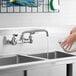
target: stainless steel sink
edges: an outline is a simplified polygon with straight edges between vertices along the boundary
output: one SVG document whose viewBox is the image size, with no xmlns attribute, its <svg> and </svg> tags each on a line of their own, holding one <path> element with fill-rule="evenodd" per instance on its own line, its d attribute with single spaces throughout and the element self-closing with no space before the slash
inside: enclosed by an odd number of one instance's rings
<svg viewBox="0 0 76 76">
<path fill-rule="evenodd" d="M 30 62 L 39 61 L 43 59 L 39 59 L 30 57 L 19 55 L 15 55 L 17 56 L 5 57 L 1 57 L 0 60 L 0 66 L 6 65 L 10 65 L 14 64 L 25 63 Z"/>
<path fill-rule="evenodd" d="M 31 56 L 34 56 L 44 58 L 53 59 L 60 58 L 71 57 L 75 55 L 68 54 L 63 52 L 55 51 L 53 52 L 45 53 L 35 54 Z"/>
</svg>

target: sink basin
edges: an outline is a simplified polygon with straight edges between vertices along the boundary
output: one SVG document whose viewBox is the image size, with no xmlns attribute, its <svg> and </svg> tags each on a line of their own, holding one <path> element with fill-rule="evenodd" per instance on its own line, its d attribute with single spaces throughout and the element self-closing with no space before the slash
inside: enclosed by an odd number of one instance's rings
<svg viewBox="0 0 76 76">
<path fill-rule="evenodd" d="M 17 56 L 5 57 L 1 57 L 0 60 L 0 66 L 6 65 L 10 65 L 14 64 L 25 63 L 30 62 L 39 61 L 43 59 L 39 59 L 30 57 L 19 55 L 15 55 Z"/>
<path fill-rule="evenodd" d="M 55 52 L 50 52 L 47 54 L 48 53 L 43 53 L 31 55 L 34 56 L 44 58 L 52 59 L 61 58 L 70 57 L 75 55 L 73 55 L 69 54 L 57 51 L 53 51 Z"/>
</svg>

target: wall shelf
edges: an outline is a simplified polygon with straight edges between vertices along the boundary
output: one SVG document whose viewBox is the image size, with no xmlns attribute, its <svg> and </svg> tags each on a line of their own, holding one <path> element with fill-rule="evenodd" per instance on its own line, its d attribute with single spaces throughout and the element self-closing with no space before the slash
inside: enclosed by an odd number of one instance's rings
<svg viewBox="0 0 76 76">
<path fill-rule="evenodd" d="M 58 13 L 59 12 L 59 9 L 55 9 L 54 11 L 53 9 L 50 9 L 50 6 L 49 5 L 50 5 L 50 1 L 49 0 L 37 0 L 37 3 L 36 6 L 9 6 L 7 5 L 7 0 L 0 0 L 0 13 L 54 13 L 55 12 L 55 13 Z M 57 0 L 57 4 L 56 5 L 58 4 L 58 6 L 60 5 L 59 0 Z M 54 1 L 54 0 L 51 0 Z M 56 0 L 55 0 L 56 1 Z"/>
</svg>

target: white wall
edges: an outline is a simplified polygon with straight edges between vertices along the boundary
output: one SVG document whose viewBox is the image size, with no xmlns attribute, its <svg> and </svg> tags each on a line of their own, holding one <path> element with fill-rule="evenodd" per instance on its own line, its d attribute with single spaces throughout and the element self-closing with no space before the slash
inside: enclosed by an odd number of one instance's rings
<svg viewBox="0 0 76 76">
<path fill-rule="evenodd" d="M 3 29 L 0 29 L 0 55 L 9 54 L 27 54 L 40 53 L 50 51 L 63 51 L 60 46 L 58 42 L 59 41 L 66 37 L 69 33 L 70 29 L 70 28 L 65 29 L 61 28 L 57 27 L 59 28 L 55 27 L 57 28 L 53 27 L 48 28 L 50 27 L 26 27 L 24 28 L 15 28 L 5 29 L 7 28 Z M 12 35 L 16 33 L 17 35 L 18 33 L 18 39 L 17 37 L 18 41 L 20 37 L 22 32 L 24 31 L 31 30 L 32 29 L 44 29 L 48 31 L 49 35 L 49 37 L 46 37 L 46 33 L 44 32 L 35 33 L 32 37 L 33 37 L 33 43 L 32 44 L 28 43 L 18 44 L 14 45 L 10 44 L 4 45 L 3 43 L 3 39 L 5 35 L 7 39 L 7 40 L 11 40 L 12 39 Z"/>
<path fill-rule="evenodd" d="M 60 13 L 11 13 L 7 14 L 9 13 L 4 14 L 6 13 L 1 13 L 0 16 L 0 28 L 13 27 L 23 27 L 23 28 L 27 26 L 29 30 L 29 27 L 45 27 L 45 29 L 49 28 L 48 29 L 50 35 L 49 38 L 49 50 L 52 51 L 56 50 L 60 50 L 60 48 L 57 42 L 58 40 L 63 38 L 66 37 L 66 36 L 73 27 L 76 26 L 76 0 L 60 0 Z M 5 31 L 0 31 L 0 54 L 18 53 L 21 53 L 23 50 L 23 53 L 35 53 L 39 52 L 43 50 L 44 52 L 47 48 L 46 44 L 47 42 L 47 38 L 46 40 L 45 35 L 41 34 L 37 35 L 34 36 L 34 41 L 33 45 L 26 45 L 28 44 L 22 45 L 20 45 L 12 46 L 11 45 L 7 46 L 9 45 L 5 46 L 3 44 L 3 35 L 8 35 L 6 36 L 11 35 L 12 37 L 12 34 L 18 32 L 16 33 L 20 34 L 20 30 L 8 31 L 7 31 L 3 30 Z M 27 29 L 26 27 L 25 30 Z"/>
<path fill-rule="evenodd" d="M 71 26 L 71 27 L 76 25 L 76 0 L 60 0 L 60 12 L 58 13 L 1 13 L 0 16 L 0 27 L 9 27 L 7 26 L 11 27 L 15 26 L 13 27 L 18 26 L 18 27 L 27 26 L 36 26 L 34 27 L 39 26 L 49 26 L 49 27 L 53 26 L 57 27 L 55 26 L 59 27 L 58 26 L 60 27 Z"/>
</svg>

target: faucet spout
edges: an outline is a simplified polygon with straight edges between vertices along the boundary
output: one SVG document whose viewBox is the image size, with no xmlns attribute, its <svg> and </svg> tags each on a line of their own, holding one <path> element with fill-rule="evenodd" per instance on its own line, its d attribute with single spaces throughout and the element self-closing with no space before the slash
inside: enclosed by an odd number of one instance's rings
<svg viewBox="0 0 76 76">
<path fill-rule="evenodd" d="M 33 33 L 40 32 L 45 32 L 47 37 L 48 37 L 48 31 L 44 29 L 35 29 L 37 30 L 32 30 Z"/>
<path fill-rule="evenodd" d="M 24 35 L 26 33 L 36 34 L 34 33 L 38 32 L 46 32 L 46 36 L 48 37 L 48 31 L 44 29 L 36 29 L 34 30 L 25 31 L 21 34 Z"/>
</svg>

